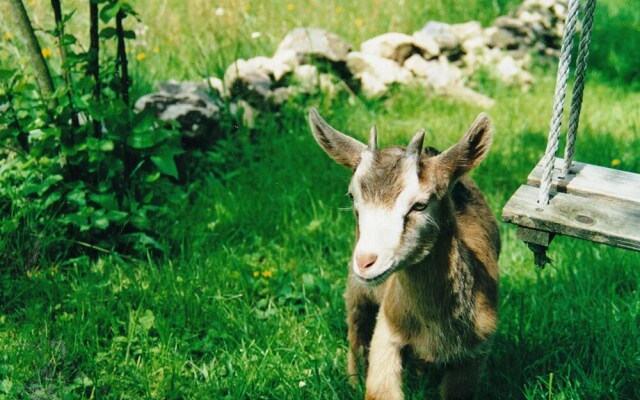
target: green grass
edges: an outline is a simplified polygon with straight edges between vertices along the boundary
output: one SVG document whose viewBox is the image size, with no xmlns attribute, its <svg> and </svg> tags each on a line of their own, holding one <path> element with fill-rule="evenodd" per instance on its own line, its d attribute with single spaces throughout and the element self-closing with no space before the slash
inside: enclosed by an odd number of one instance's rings
<svg viewBox="0 0 640 400">
<path fill-rule="evenodd" d="M 334 126 L 363 140 L 372 124 L 378 124 L 382 145 L 405 143 L 416 129 L 427 128 L 427 144 L 441 149 L 453 144 L 481 109 L 458 102 L 428 97 L 417 89 L 399 88 L 385 100 L 373 101 L 341 95 L 332 104 L 321 98 L 289 104 L 279 112 L 259 117 L 255 142 L 247 143 L 230 138 L 223 147 L 229 154 L 224 171 L 203 165 L 177 220 L 156 222 L 172 253 L 135 260 L 112 254 L 95 259 L 45 260 L 36 257 L 26 270 L 0 266 L 0 399 L 140 399 L 362 399 L 363 388 L 351 389 L 345 377 L 347 344 L 343 294 L 353 236 L 353 221 L 346 192 L 349 172 L 332 162 L 314 143 L 304 118 L 307 107 L 314 103 Z M 515 228 L 502 223 L 500 323 L 479 398 L 512 399 L 635 399 L 640 377 L 640 254 L 566 238 L 555 238 L 549 254 L 555 263 L 544 270 L 535 270 L 531 253 L 515 238 Z M 223 2 L 228 20 L 229 31 L 221 31 L 212 8 L 197 0 L 192 7 L 176 7 L 177 1 L 164 1 L 155 10 L 140 10 L 143 21 L 152 27 L 148 35 L 175 40 L 163 46 L 134 67 L 139 91 L 169 77 L 192 78 L 217 71 L 237 47 L 243 56 L 270 54 L 289 27 L 312 23 L 332 29 L 335 7 L 342 6 L 341 19 L 369 18 L 359 31 L 351 21 L 334 29 L 355 43 L 389 29 L 411 32 L 429 18 L 454 21 L 479 17 L 486 23 L 516 2 L 482 2 L 468 8 L 451 1 L 423 10 L 417 2 L 406 2 L 406 9 L 384 1 L 359 11 L 354 5 L 313 1 L 295 2 L 297 14 L 289 16 L 286 2 L 253 2 L 247 13 L 244 2 Z M 545 147 L 555 76 L 552 70 L 537 70 L 535 84 L 529 92 L 480 81 L 481 88 L 497 100 L 490 112 L 497 127 L 489 158 L 473 173 L 496 215 L 541 156 Z M 638 92 L 610 76 L 616 73 L 602 62 L 588 83 L 576 159 L 608 167 L 613 159 L 621 160 L 620 168 L 640 173 L 640 105 Z M 435 398 L 436 377 L 407 374 L 408 398 Z M 256 43 L 242 35 L 255 30 L 263 32 L 264 42 Z M 634 55 L 620 51 L 615 56 L 629 61 Z M 615 32 L 615 26 L 602 23 L 603 32 Z M 627 5 L 626 14 L 638 16 L 638 11 Z"/>
</svg>

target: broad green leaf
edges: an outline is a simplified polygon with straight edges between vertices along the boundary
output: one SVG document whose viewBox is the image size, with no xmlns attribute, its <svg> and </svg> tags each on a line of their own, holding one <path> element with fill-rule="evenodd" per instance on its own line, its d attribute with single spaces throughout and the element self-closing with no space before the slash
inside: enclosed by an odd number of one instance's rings
<svg viewBox="0 0 640 400">
<path fill-rule="evenodd" d="M 142 317 L 139 318 L 139 322 L 144 331 L 147 332 L 154 326 L 155 318 L 154 314 L 151 310 L 147 309 Z"/>
<path fill-rule="evenodd" d="M 25 185 L 21 192 L 21 195 L 26 197 L 39 192 L 44 189 L 45 191 L 44 185 L 36 183 L 30 183 Z"/>
<path fill-rule="evenodd" d="M 127 212 L 121 211 L 108 211 L 105 216 L 111 221 L 114 222 L 119 223 L 125 220 L 129 215 Z"/>
<path fill-rule="evenodd" d="M 143 149 L 153 147 L 157 142 L 158 138 L 153 131 L 149 130 L 143 131 L 136 131 L 134 130 L 127 140 L 128 145 L 135 149 Z"/>
<path fill-rule="evenodd" d="M 178 155 L 186 153 L 179 143 L 166 143 L 161 146 L 153 151 L 153 156 L 173 156 Z"/>
<path fill-rule="evenodd" d="M 81 230 L 87 230 L 89 226 L 87 217 L 85 215 L 77 213 L 72 214 L 68 214 L 60 219 L 62 223 L 74 225 L 81 228 Z"/>
<path fill-rule="evenodd" d="M 67 196 L 68 201 L 75 202 L 78 206 L 82 207 L 86 206 L 86 203 L 85 192 L 79 188 L 77 188 L 70 192 Z"/>
<path fill-rule="evenodd" d="M 38 195 L 42 196 L 52 185 L 63 180 L 63 177 L 60 175 L 54 174 L 56 175 L 51 175 L 47 177 L 44 181 L 42 185 L 42 188 L 38 191 Z"/>
<path fill-rule="evenodd" d="M 89 195 L 89 199 L 104 208 L 108 210 L 118 210 L 118 204 L 114 194 L 110 193 L 94 193 Z"/>
<path fill-rule="evenodd" d="M 71 45 L 76 43 L 77 42 L 76 38 L 72 35 L 68 34 L 64 34 L 61 41 L 62 43 L 62 45 Z"/>
<path fill-rule="evenodd" d="M 101 142 L 100 150 L 101 150 L 105 152 L 109 152 L 114 150 L 114 142 L 110 140 L 105 140 Z"/>
<path fill-rule="evenodd" d="M 160 178 L 161 175 L 160 172 L 156 172 L 156 173 L 151 174 L 145 178 L 145 182 L 148 183 L 152 183 L 156 181 Z"/>
<path fill-rule="evenodd" d="M 9 379 L 5 379 L 0 382 L 0 389 L 3 393 L 8 394 L 10 394 L 13 384 Z"/>
<path fill-rule="evenodd" d="M 173 156 L 167 156 L 161 155 L 163 156 L 152 156 L 151 160 L 158 168 L 161 172 L 167 175 L 171 176 L 176 179 L 178 179 L 178 173 L 176 165 Z"/>
<path fill-rule="evenodd" d="M 56 203 L 62 196 L 60 192 L 59 191 L 55 191 L 48 195 L 43 205 L 45 209 Z"/>
<path fill-rule="evenodd" d="M 144 233 L 138 232 L 140 233 L 135 233 L 127 235 L 123 235 L 129 241 L 136 245 L 140 248 L 154 248 L 161 251 L 165 251 L 164 247 L 156 240 Z"/>
<path fill-rule="evenodd" d="M 115 36 L 117 32 L 115 28 L 111 27 L 109 27 L 102 29 L 100 32 L 100 37 L 104 39 L 109 39 Z"/>
<path fill-rule="evenodd" d="M 112 18 L 114 18 L 120 9 L 120 3 L 118 2 L 113 2 L 115 3 L 108 4 L 103 7 L 99 14 L 100 18 L 104 23 L 108 23 Z"/>
<path fill-rule="evenodd" d="M 72 18 L 76 11 L 75 9 L 70 12 L 66 14 L 63 15 L 62 21 L 61 21 L 63 25 L 67 22 Z"/>
<path fill-rule="evenodd" d="M 9 80 L 13 77 L 16 72 L 16 70 L 2 69 L 0 69 L 0 82 L 9 82 Z"/>
<path fill-rule="evenodd" d="M 96 227 L 96 228 L 104 230 L 104 229 L 108 228 L 109 224 L 109 220 L 105 217 L 99 217 L 101 218 L 92 219 L 92 226 Z"/>
<path fill-rule="evenodd" d="M 139 131 L 139 132 L 151 130 L 151 129 L 155 128 L 157 118 L 155 114 L 155 111 L 150 108 L 138 113 L 133 116 L 133 127 L 134 131 Z"/>
</svg>

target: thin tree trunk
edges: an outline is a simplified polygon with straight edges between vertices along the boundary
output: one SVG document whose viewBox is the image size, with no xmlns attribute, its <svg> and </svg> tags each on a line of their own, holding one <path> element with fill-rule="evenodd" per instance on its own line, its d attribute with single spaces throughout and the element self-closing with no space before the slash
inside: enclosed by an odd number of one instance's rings
<svg viewBox="0 0 640 400">
<path fill-rule="evenodd" d="M 90 0 L 89 0 L 90 22 L 90 47 L 88 53 L 89 57 L 87 69 L 87 74 L 93 77 L 95 84 L 93 94 L 94 99 L 96 102 L 100 102 L 101 92 L 101 87 L 99 65 L 99 53 L 100 49 L 99 38 L 99 15 L 98 4 Z M 102 132 L 101 122 L 93 119 L 92 123 L 95 136 L 100 136 Z"/>
<path fill-rule="evenodd" d="M 51 97 L 55 90 L 54 85 L 48 67 L 42 54 L 42 50 L 36 37 L 25 8 L 21 0 L 8 0 L 10 12 L 19 32 L 19 34 L 25 46 L 28 58 L 34 70 L 38 84 L 40 88 L 42 96 L 46 98 Z"/>
<path fill-rule="evenodd" d="M 123 102 L 128 106 L 129 104 L 129 90 L 130 80 L 128 72 L 128 63 L 126 53 L 125 41 L 123 25 L 123 21 L 127 14 L 121 10 L 119 10 L 116 15 L 116 26 L 117 48 L 117 61 L 116 70 L 120 67 L 121 93 Z M 123 145 L 123 156 L 125 172 L 125 176 L 129 177 L 133 168 L 133 161 L 128 147 Z"/>
<path fill-rule="evenodd" d="M 69 66 L 65 65 L 66 61 L 66 50 L 63 43 L 64 31 L 64 26 L 62 20 L 62 14 L 60 0 L 51 0 L 56 26 L 57 39 L 58 47 L 61 58 L 63 74 L 68 89 L 67 94 L 71 111 L 71 118 L 72 126 L 75 128 L 79 127 L 79 119 L 77 114 L 75 111 L 73 103 L 73 86 L 71 77 L 69 71 Z"/>
<path fill-rule="evenodd" d="M 116 15 L 116 25 L 117 47 L 117 55 L 121 70 L 121 92 L 123 100 L 129 106 L 129 90 L 130 80 L 128 72 L 128 64 L 127 60 L 125 42 L 123 25 L 122 21 L 127 15 L 120 9 Z"/>
</svg>

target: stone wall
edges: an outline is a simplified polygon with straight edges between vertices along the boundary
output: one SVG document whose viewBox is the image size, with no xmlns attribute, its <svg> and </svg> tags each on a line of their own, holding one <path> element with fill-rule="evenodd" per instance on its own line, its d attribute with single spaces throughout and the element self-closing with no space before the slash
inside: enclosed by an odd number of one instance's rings
<svg viewBox="0 0 640 400">
<path fill-rule="evenodd" d="M 296 28 L 287 34 L 272 57 L 259 56 L 247 60 L 239 59 L 229 65 L 222 79 L 213 77 L 204 82 L 170 82 L 160 85 L 160 91 L 141 97 L 136 104 L 138 111 L 152 106 L 161 120 L 177 120 L 187 136 L 194 139 L 201 135 L 210 135 L 220 115 L 220 108 L 224 101 L 230 101 L 233 109 L 243 109 L 245 123 L 251 126 L 257 110 L 273 109 L 294 96 L 321 92 L 330 97 L 341 90 L 358 91 L 369 97 L 383 97 L 393 85 L 420 85 L 429 93 L 452 97 L 488 108 L 494 100 L 466 86 L 469 78 L 482 69 L 501 82 L 526 88 L 534 82 L 529 70 L 532 54 L 548 57 L 558 57 L 567 7 L 567 0 L 527 0 L 509 15 L 497 18 L 491 26 L 485 28 L 477 21 L 455 24 L 433 21 L 427 22 L 422 29 L 411 34 L 395 32 L 386 33 L 366 40 L 356 49 L 336 34 L 317 28 Z"/>
</svg>

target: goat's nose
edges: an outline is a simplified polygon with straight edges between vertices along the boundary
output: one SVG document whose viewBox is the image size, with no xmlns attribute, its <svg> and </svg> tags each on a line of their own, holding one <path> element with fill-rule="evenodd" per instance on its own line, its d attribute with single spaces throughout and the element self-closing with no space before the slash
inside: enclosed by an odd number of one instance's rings
<svg viewBox="0 0 640 400">
<path fill-rule="evenodd" d="M 358 268 L 362 271 L 364 271 L 371 267 L 376 261 L 378 256 L 376 254 L 370 253 L 358 253 L 360 254 L 356 254 L 356 261 Z"/>
</svg>

